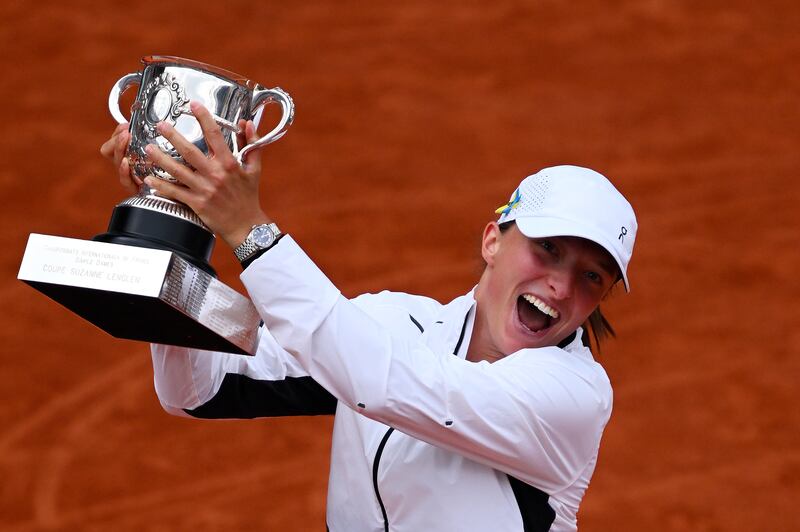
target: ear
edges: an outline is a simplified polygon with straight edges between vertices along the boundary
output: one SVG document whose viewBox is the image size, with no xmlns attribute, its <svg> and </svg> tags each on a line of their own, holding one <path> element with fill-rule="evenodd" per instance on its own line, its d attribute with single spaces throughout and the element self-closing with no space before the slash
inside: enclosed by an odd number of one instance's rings
<svg viewBox="0 0 800 532">
<path fill-rule="evenodd" d="M 481 252 L 483 258 L 488 267 L 494 264 L 495 257 L 500 247 L 500 242 L 502 235 L 499 226 L 496 222 L 492 221 L 487 224 L 483 232 Z"/>
</svg>

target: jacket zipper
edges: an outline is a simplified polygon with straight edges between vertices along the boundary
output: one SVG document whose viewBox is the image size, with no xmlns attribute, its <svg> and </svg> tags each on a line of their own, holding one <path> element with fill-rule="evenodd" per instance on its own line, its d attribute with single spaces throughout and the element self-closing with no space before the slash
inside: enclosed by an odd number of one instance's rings
<svg viewBox="0 0 800 532">
<path fill-rule="evenodd" d="M 389 532 L 389 527 L 388 518 L 384 504 L 380 495 L 378 484 L 378 475 L 380 460 L 388 439 L 394 430 L 394 428 L 389 428 L 383 437 L 378 447 L 373 464 L 373 486 L 376 498 L 379 504 L 384 522 L 384 532 Z M 464 338 L 469 315 L 469 310 L 465 317 L 456 346 L 452 354 L 457 355 Z M 413 323 L 419 328 L 421 332 L 425 332 L 422 327 L 416 319 L 409 315 Z"/>
<path fill-rule="evenodd" d="M 394 430 L 394 428 L 389 428 L 383 437 L 376 452 L 375 458 L 373 464 L 373 485 L 375 494 L 381 510 L 384 521 L 384 531 L 389 532 L 389 525 L 386 510 L 379 491 L 378 482 L 378 473 L 380 460 L 387 441 L 389 437 Z"/>
</svg>

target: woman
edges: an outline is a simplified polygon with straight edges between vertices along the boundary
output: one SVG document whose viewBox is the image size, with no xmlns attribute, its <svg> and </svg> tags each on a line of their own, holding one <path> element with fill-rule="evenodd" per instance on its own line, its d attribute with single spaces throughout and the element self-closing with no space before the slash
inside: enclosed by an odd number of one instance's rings
<svg viewBox="0 0 800 532">
<path fill-rule="evenodd" d="M 576 530 L 578 508 L 595 466 L 601 435 L 611 413 L 612 392 L 607 376 L 582 340 L 583 328 L 618 279 L 628 288 L 627 271 L 637 228 L 632 207 L 607 179 L 592 170 L 571 166 L 551 167 L 525 179 L 483 233 L 481 250 L 486 266 L 475 289 L 445 305 L 424 297 L 385 292 L 346 299 L 287 234 L 259 241 L 257 233 L 275 229 L 258 202 L 259 161 L 254 156 L 239 167 L 207 110 L 192 106 L 214 155 L 208 159 L 166 124 L 158 129 L 196 170 L 181 166 L 157 150 L 149 153 L 155 162 L 180 179 L 185 188 L 155 179 L 145 181 L 161 195 L 187 203 L 243 260 L 242 280 L 265 323 L 256 357 L 242 357 L 160 345 L 152 346 L 156 390 L 163 407 L 172 414 L 202 417 L 254 417 L 280 415 L 335 414 L 327 514 L 328 530 L 491 531 Z M 118 164 L 123 185 L 135 187 L 123 158 L 128 134 L 120 127 L 100 151 Z M 245 131 L 249 142 L 256 137 L 250 122 Z"/>
</svg>

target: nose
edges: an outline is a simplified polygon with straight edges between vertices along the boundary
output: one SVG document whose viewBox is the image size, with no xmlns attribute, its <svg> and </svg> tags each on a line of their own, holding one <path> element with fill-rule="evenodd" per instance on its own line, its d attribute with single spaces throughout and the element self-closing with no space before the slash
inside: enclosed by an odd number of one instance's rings
<svg viewBox="0 0 800 532">
<path fill-rule="evenodd" d="M 548 285 L 552 295 L 555 299 L 562 300 L 570 298 L 573 294 L 575 282 L 574 276 L 572 274 L 566 267 L 552 270 L 548 278 Z"/>
</svg>

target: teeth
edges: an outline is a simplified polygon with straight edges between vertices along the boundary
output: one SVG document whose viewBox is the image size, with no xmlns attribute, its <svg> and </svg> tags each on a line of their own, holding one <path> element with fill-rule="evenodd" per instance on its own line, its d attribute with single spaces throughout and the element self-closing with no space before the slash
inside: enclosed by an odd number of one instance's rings
<svg viewBox="0 0 800 532">
<path fill-rule="evenodd" d="M 532 305 L 545 314 L 555 319 L 559 318 L 559 312 L 548 305 L 541 300 L 534 296 L 530 294 L 523 294 L 522 297 Z"/>
</svg>

